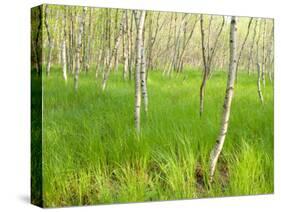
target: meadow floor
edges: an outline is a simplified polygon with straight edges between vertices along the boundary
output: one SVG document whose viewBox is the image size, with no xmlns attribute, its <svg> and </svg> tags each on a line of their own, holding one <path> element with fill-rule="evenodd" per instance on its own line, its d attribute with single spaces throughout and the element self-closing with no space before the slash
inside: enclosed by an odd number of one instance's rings
<svg viewBox="0 0 281 212">
<path fill-rule="evenodd" d="M 105 91 L 101 92 L 100 81 L 96 81 L 93 74 L 80 73 L 78 94 L 74 92 L 73 77 L 69 76 L 69 82 L 65 84 L 59 71 L 54 71 L 48 79 L 44 75 L 43 112 L 43 170 L 44 206 L 50 207 L 121 202 L 131 202 L 211 197 L 273 193 L 273 139 L 273 121 L 274 117 L 273 102 L 273 83 L 268 81 L 263 91 L 265 104 L 261 105 L 258 96 L 256 85 L 256 75 L 239 74 L 239 83 L 235 86 L 229 129 L 222 155 L 219 161 L 214 183 L 208 187 L 209 156 L 218 134 L 227 77 L 227 72 L 216 72 L 207 83 L 205 98 L 205 106 L 203 117 L 199 118 L 199 89 L 201 81 L 201 72 L 189 70 L 184 73 L 170 78 L 162 76 L 159 72 L 150 72 L 148 80 L 149 110 L 147 116 L 142 112 L 140 137 L 135 136 L 134 121 L 134 81 L 123 81 L 121 74 L 112 72 Z"/>
</svg>

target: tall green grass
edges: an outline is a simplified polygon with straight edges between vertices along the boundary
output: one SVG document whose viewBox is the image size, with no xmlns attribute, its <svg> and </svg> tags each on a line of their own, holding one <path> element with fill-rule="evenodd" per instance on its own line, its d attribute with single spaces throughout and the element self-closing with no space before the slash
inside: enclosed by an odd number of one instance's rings
<svg viewBox="0 0 281 212">
<path fill-rule="evenodd" d="M 255 75 L 239 74 L 239 82 L 235 87 L 235 93 L 231 111 L 231 119 L 225 144 L 213 185 L 208 186 L 208 175 L 209 155 L 218 134 L 227 76 L 225 72 L 216 72 L 207 83 L 204 114 L 200 119 L 199 115 L 199 88 L 201 80 L 200 72 L 193 70 L 186 70 L 183 74 L 175 75 L 171 78 L 165 77 L 159 72 L 149 72 L 148 84 L 149 102 L 149 111 L 147 115 L 142 112 L 141 123 L 141 133 L 139 137 L 135 135 L 133 114 L 134 108 L 134 82 L 123 81 L 120 73 L 111 73 L 106 90 L 101 92 L 100 82 L 96 80 L 93 74 L 80 73 L 78 93 L 74 92 L 73 79 L 69 75 L 69 82 L 65 84 L 59 71 L 54 70 L 49 78 L 44 77 L 43 100 L 43 164 L 44 206 L 50 207 L 121 202 L 130 202 L 225 196 L 269 193 L 273 193 L 273 85 L 269 81 L 263 90 L 264 94 L 265 104 L 261 105 L 257 92 Z"/>
</svg>

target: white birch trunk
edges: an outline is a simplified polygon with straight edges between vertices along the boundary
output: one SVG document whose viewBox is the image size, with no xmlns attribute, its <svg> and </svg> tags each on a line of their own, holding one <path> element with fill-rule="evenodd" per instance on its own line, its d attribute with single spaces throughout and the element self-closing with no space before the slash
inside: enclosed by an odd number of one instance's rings
<svg viewBox="0 0 281 212">
<path fill-rule="evenodd" d="M 67 37 L 66 30 L 66 12 L 64 9 L 63 20 L 63 29 L 62 33 L 63 32 L 61 48 L 62 65 L 63 75 L 63 79 L 64 77 L 65 82 L 67 82 L 67 65 L 66 52 L 67 54 L 66 49 L 66 41 Z"/>
<path fill-rule="evenodd" d="M 79 28 L 77 41 L 76 54 L 76 63 L 74 79 L 74 88 L 76 92 L 78 89 L 78 81 L 80 69 L 80 65 L 81 61 L 80 55 L 82 46 L 82 38 L 84 21 L 85 15 L 87 9 L 88 8 L 84 7 L 82 16 L 78 16 L 78 20 Z"/>
<path fill-rule="evenodd" d="M 125 15 L 126 19 L 125 20 L 125 24 L 123 26 L 123 65 L 124 63 L 123 72 L 123 78 L 124 80 L 127 79 L 129 63 L 128 57 L 129 53 L 129 47 L 128 30 L 128 16 L 127 11 L 125 11 Z"/>
<path fill-rule="evenodd" d="M 62 66 L 63 74 L 63 78 L 65 81 L 66 83 L 67 81 L 67 68 L 66 53 L 66 43 L 64 39 L 62 42 Z"/>
<path fill-rule="evenodd" d="M 142 98 L 143 98 L 144 110 L 146 114 L 148 110 L 148 102 L 147 85 L 147 80 L 146 76 L 147 72 L 146 65 L 146 58 L 145 53 L 144 40 L 142 40 L 141 51 L 141 71 L 140 75 L 141 79 Z"/>
<path fill-rule="evenodd" d="M 124 63 L 123 78 L 126 79 L 127 79 L 128 73 L 129 64 L 128 55 L 129 55 L 128 52 L 129 47 L 128 42 L 126 42 L 125 36 L 124 38 L 125 39 L 124 43 L 125 47 L 124 45 Z"/>
<path fill-rule="evenodd" d="M 259 46 L 259 45 L 261 29 L 261 24 L 260 22 L 259 30 L 258 39 L 257 37 L 256 46 L 256 62 L 258 75 L 257 82 L 257 90 L 259 98 L 262 104 L 264 103 L 264 100 L 260 84 L 262 73 L 261 72 L 261 66 L 259 60 L 260 60 L 259 49 L 260 51 Z M 262 58 L 263 60 L 263 57 Z"/>
<path fill-rule="evenodd" d="M 259 98 L 262 104 L 264 103 L 263 95 L 262 92 L 260 83 L 261 79 L 261 72 L 260 68 L 261 70 L 259 62 L 257 62 L 257 68 L 258 74 L 257 85 Z"/>
<path fill-rule="evenodd" d="M 233 98 L 234 86 L 235 78 L 236 62 L 236 38 L 237 30 L 236 21 L 236 17 L 232 17 L 231 19 L 230 36 L 230 48 L 229 69 L 227 85 L 224 102 L 223 109 L 221 124 L 219 135 L 216 141 L 215 147 L 213 149 L 210 156 L 210 180 L 212 183 L 214 175 L 216 166 L 218 159 L 223 147 L 228 128 L 230 114 L 232 98 Z"/>
<path fill-rule="evenodd" d="M 140 18 L 137 12 L 134 13 L 137 27 L 136 49 L 136 62 L 135 81 L 135 109 L 134 116 L 136 132 L 139 133 L 140 133 L 140 122 L 141 102 L 141 73 L 141 64 L 142 50 L 143 32 L 145 17 L 145 11 L 141 11 L 140 14 Z"/>
</svg>

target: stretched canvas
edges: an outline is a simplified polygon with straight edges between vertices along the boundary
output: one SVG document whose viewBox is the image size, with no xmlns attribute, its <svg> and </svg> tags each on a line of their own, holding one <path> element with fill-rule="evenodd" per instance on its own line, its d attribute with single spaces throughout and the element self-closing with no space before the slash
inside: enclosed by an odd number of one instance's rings
<svg viewBox="0 0 281 212">
<path fill-rule="evenodd" d="M 44 4 L 31 9 L 31 175 L 31 197 L 32 203 L 41 207 L 55 207 L 184 199 L 246 195 L 269 194 L 274 193 L 274 106 L 274 20 L 266 18 L 150 11 L 53 5 Z"/>
</svg>

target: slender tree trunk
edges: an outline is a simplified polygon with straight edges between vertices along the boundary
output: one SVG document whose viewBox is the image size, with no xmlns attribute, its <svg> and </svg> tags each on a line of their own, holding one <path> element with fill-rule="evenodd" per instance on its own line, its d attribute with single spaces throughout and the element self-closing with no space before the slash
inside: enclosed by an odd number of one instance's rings
<svg viewBox="0 0 281 212">
<path fill-rule="evenodd" d="M 78 89 L 78 81 L 80 69 L 81 59 L 80 57 L 82 45 L 82 38 L 84 22 L 86 12 L 87 8 L 85 6 L 83 9 L 83 14 L 78 16 L 78 20 L 79 28 L 77 41 L 76 54 L 76 65 L 74 79 L 74 86 L 76 92 Z"/>
<path fill-rule="evenodd" d="M 145 45 L 144 38 L 142 39 L 141 50 L 141 73 L 140 71 L 141 83 L 142 95 L 144 106 L 144 110 L 146 114 L 148 111 L 148 101 L 147 84 L 147 76 L 146 78 L 147 71 L 145 49 Z M 144 32 L 143 33 L 144 35 Z"/>
<path fill-rule="evenodd" d="M 66 24 L 67 32 L 68 42 L 66 42 L 66 48 L 67 52 L 66 56 L 67 60 L 67 69 L 70 74 L 72 68 L 71 65 L 72 64 L 71 57 L 71 25 L 70 16 L 71 18 L 70 8 L 68 8 L 67 10 L 66 8 L 67 14 L 66 18 L 67 16 L 68 18 L 66 20 Z"/>
<path fill-rule="evenodd" d="M 84 69 L 86 73 L 88 73 L 90 68 L 90 55 L 91 43 L 92 27 L 92 8 L 90 8 L 89 14 L 88 31 L 87 39 L 84 39 L 88 42 L 85 42 L 85 61 L 84 65 L 85 65 Z"/>
<path fill-rule="evenodd" d="M 265 79 L 265 46 L 266 30 L 266 20 L 264 20 L 263 34 L 262 47 L 262 66 L 261 64 L 262 71 L 261 75 L 262 79 L 263 87 L 265 87 L 265 82 L 266 84 Z"/>
<path fill-rule="evenodd" d="M 238 72 L 239 64 L 243 50 L 245 46 L 246 42 L 247 41 L 250 30 L 250 29 L 252 22 L 253 18 L 250 18 L 248 25 L 247 32 L 242 44 L 241 49 L 240 49 L 237 61 L 236 72 L 236 81 L 235 81 L 237 84 L 238 80 Z"/>
<path fill-rule="evenodd" d="M 73 11 L 70 11 L 70 28 L 69 32 L 70 30 L 69 39 L 69 44 L 70 48 L 69 46 L 70 51 L 69 55 L 70 61 L 69 59 L 70 63 L 70 73 L 72 74 L 74 73 L 75 65 L 75 44 L 76 44 L 75 40 L 74 31 L 75 31 L 74 18 Z"/>
<path fill-rule="evenodd" d="M 153 25 L 152 27 L 153 21 L 153 13 L 149 13 L 147 14 L 148 18 L 148 43 L 147 47 L 148 45 L 147 54 L 147 69 L 150 69 L 151 68 L 152 58 L 152 44 L 153 40 L 152 29 Z"/>
<path fill-rule="evenodd" d="M 201 40 L 202 50 L 203 66 L 204 66 L 203 73 L 203 77 L 202 82 L 200 88 L 200 111 L 199 113 L 201 117 L 203 112 L 204 106 L 204 99 L 205 89 L 207 78 L 208 69 L 206 57 L 205 52 L 205 39 L 204 24 L 203 15 L 201 15 L 200 18 L 200 22 Z"/>
<path fill-rule="evenodd" d="M 256 57 L 257 73 L 258 74 L 257 81 L 257 90 L 259 98 L 262 104 L 264 103 L 263 95 L 262 92 L 260 84 L 261 78 L 261 69 L 260 64 L 259 60 L 260 62 L 259 47 L 260 36 L 261 30 L 261 21 L 260 23 L 258 37 L 256 43 Z"/>
<path fill-rule="evenodd" d="M 223 147 L 228 128 L 230 114 L 231 108 L 231 104 L 233 96 L 234 88 L 235 77 L 236 63 L 236 38 L 237 30 L 236 21 L 236 17 L 232 17 L 231 19 L 230 34 L 230 48 L 229 69 L 227 85 L 224 102 L 223 109 L 222 119 L 221 121 L 220 132 L 213 150 L 212 151 L 210 157 L 210 180 L 212 183 L 214 175 L 216 166 L 218 159 Z"/>
<path fill-rule="evenodd" d="M 35 46 L 35 51 L 36 63 L 36 67 L 38 76 L 41 76 L 42 72 L 42 43 L 40 39 L 42 39 L 42 13 L 43 13 L 41 8 L 39 5 L 38 10 L 38 23 L 36 35 L 34 46 Z"/>
<path fill-rule="evenodd" d="M 201 15 L 200 18 L 200 25 L 201 37 L 202 53 L 204 70 L 203 71 L 203 77 L 200 88 L 200 111 L 199 113 L 201 117 L 204 109 L 204 103 L 205 89 L 208 78 L 210 77 L 211 69 L 212 62 L 216 51 L 218 41 L 223 29 L 225 21 L 224 16 L 219 30 L 214 42 L 213 47 L 210 47 L 210 43 L 209 39 L 210 35 L 209 34 L 208 37 L 207 44 L 207 48 L 206 50 L 205 41 L 204 21 L 203 15 Z M 210 27 L 212 20 L 213 19 L 210 19 L 208 29 L 209 32 L 208 33 L 210 34 Z"/>
<path fill-rule="evenodd" d="M 135 81 L 135 109 L 134 116 L 136 132 L 140 134 L 140 121 L 141 103 L 141 75 L 142 49 L 143 35 L 143 31 L 145 19 L 145 11 L 141 11 L 139 15 L 135 10 L 134 12 L 137 28 L 136 48 L 136 62 Z"/>
<path fill-rule="evenodd" d="M 66 11 L 64 8 L 63 21 L 63 30 L 62 45 L 61 49 L 62 53 L 62 63 L 63 77 L 66 83 L 67 81 L 67 68 L 66 51 L 66 41 L 67 37 L 66 28 Z"/>
<path fill-rule="evenodd" d="M 48 52 L 46 68 L 46 72 L 47 76 L 49 76 L 51 63 L 51 56 L 52 44 L 53 46 L 52 41 L 48 22 L 49 10 L 48 5 L 46 5 L 45 8 L 45 15 L 44 22 L 47 34 L 48 44 Z"/>
<path fill-rule="evenodd" d="M 133 69 L 134 52 L 133 51 L 133 21 L 134 17 L 133 16 L 133 11 L 131 14 L 130 24 L 129 39 L 129 49 L 130 47 L 129 56 L 129 79 L 131 82 L 132 77 Z"/>
<path fill-rule="evenodd" d="M 176 69 L 176 62 L 179 56 L 179 52 L 178 50 L 180 46 L 180 33 L 184 24 L 186 15 L 185 13 L 182 17 L 182 19 L 179 27 L 177 31 L 177 16 L 175 16 L 175 26 L 176 24 L 174 31 L 174 49 L 172 57 L 172 60 L 168 69 L 168 73 L 167 71 L 168 76 L 171 76 L 172 72 Z"/>
<path fill-rule="evenodd" d="M 248 71 L 248 75 L 250 75 L 251 64 L 253 64 L 253 52 L 255 41 L 257 29 L 257 21 L 256 19 L 253 32 L 253 36 L 251 45 L 249 54 L 248 63 L 248 68 L 247 66 Z"/>
<path fill-rule="evenodd" d="M 147 61 L 146 76 L 146 80 L 148 76 L 148 71 L 152 70 L 154 68 L 153 57 L 153 48 L 155 44 L 159 31 L 161 30 L 164 25 L 165 22 L 163 21 L 161 25 L 160 24 L 159 22 L 160 18 L 160 12 L 158 12 L 156 18 L 155 17 L 156 23 L 155 30 L 153 34 L 152 31 L 152 24 L 153 26 L 152 18 L 153 16 L 152 12 L 149 16 L 149 26 L 148 43 L 148 50 Z"/>
<path fill-rule="evenodd" d="M 119 62 L 119 58 L 118 51 L 116 51 L 114 57 L 114 72 L 117 72 L 118 70 Z M 118 27 L 118 17 L 119 11 L 120 10 L 116 9 L 115 18 L 115 32 L 116 36 L 115 37 L 117 36 L 119 32 Z M 126 21 L 125 17 L 123 18 L 124 22 L 122 25 L 122 29 L 120 30 L 122 30 L 121 35 L 124 33 L 123 26 L 124 26 Z M 124 12 L 124 17 L 125 15 L 125 10 Z"/>
<path fill-rule="evenodd" d="M 106 87 L 107 82 L 109 75 L 110 72 L 112 68 L 114 60 L 113 60 L 116 53 L 118 49 L 120 42 L 123 30 L 123 26 L 125 19 L 125 12 L 123 12 L 122 19 L 120 23 L 119 31 L 115 40 L 115 44 L 108 62 L 105 70 L 104 73 L 102 85 L 102 90 L 104 91 Z"/>
<path fill-rule="evenodd" d="M 198 21 L 197 17 L 191 29 L 190 28 L 190 32 L 187 38 L 186 39 L 187 33 L 187 26 L 185 26 L 184 33 L 184 39 L 182 48 L 179 58 L 177 66 L 177 69 L 182 71 L 183 65 L 183 59 L 186 48 L 189 43 L 190 39 L 191 39 L 195 28 Z"/>
<path fill-rule="evenodd" d="M 47 63 L 46 68 L 46 72 L 47 76 L 49 76 L 51 67 L 52 57 L 52 53 L 54 46 L 54 40 L 51 35 L 48 20 L 49 12 L 48 5 L 46 5 L 45 14 L 45 25 L 47 33 L 49 49 L 48 50 Z M 54 28 L 53 29 L 53 36 L 54 34 L 55 36 L 58 23 L 58 17 L 59 13 L 57 12 L 56 12 Z"/>
<path fill-rule="evenodd" d="M 170 51 L 170 46 L 172 35 L 171 36 L 172 32 L 172 23 L 171 25 L 173 18 L 173 13 L 171 13 L 169 25 L 168 37 L 167 44 L 165 51 L 170 52 L 169 49 Z M 165 69 L 164 67 L 163 75 L 167 74 L 169 67 L 169 63 L 166 62 Z M 166 56 L 169 57 L 169 56 L 170 55 Z"/>
<path fill-rule="evenodd" d="M 272 77 L 271 62 L 271 58 L 274 58 L 272 57 L 273 49 L 274 44 L 273 46 L 274 34 L 274 26 L 272 23 L 272 26 L 270 35 L 270 39 L 267 49 L 268 47 L 267 54 L 267 55 L 265 59 L 265 66 L 267 66 L 268 70 L 268 77 L 270 81 L 272 81 Z"/>
<path fill-rule="evenodd" d="M 215 36 L 215 40 L 214 43 L 212 47 L 207 47 L 211 49 L 208 49 L 208 59 L 207 63 L 208 68 L 208 72 L 207 74 L 208 78 L 210 78 L 212 69 L 211 68 L 211 67 L 213 60 L 214 57 L 216 52 L 218 42 L 220 37 L 222 33 L 225 22 L 225 20 L 224 16 L 222 16 L 222 20 L 219 31 L 216 37 Z"/>
<path fill-rule="evenodd" d="M 123 78 L 124 80 L 127 79 L 128 74 L 129 58 L 128 60 L 129 51 L 129 47 L 128 30 L 128 15 L 126 10 L 125 13 L 126 20 L 123 26 L 123 65 L 124 63 L 123 72 Z"/>
<path fill-rule="evenodd" d="M 258 95 L 261 102 L 263 105 L 264 101 L 263 96 L 260 83 L 261 79 L 261 75 L 260 64 L 261 63 L 257 62 L 257 68 L 258 76 L 257 83 Z"/>
</svg>

